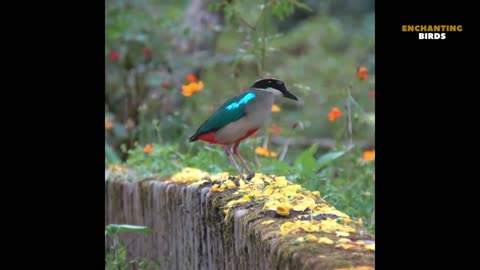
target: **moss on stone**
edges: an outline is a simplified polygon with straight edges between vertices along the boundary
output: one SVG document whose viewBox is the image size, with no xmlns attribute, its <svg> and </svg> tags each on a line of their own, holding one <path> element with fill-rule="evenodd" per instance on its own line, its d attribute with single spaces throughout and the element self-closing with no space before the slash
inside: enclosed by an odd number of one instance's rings
<svg viewBox="0 0 480 270">
<path fill-rule="evenodd" d="M 224 190 L 220 192 L 209 192 L 206 199 L 202 201 L 200 193 L 203 187 L 209 186 L 209 182 L 202 181 L 191 193 L 187 193 L 186 186 L 192 183 L 170 183 L 160 187 L 165 191 L 159 194 L 165 194 L 164 204 L 160 210 L 164 212 L 161 216 L 173 223 L 163 228 L 168 231 L 156 231 L 160 235 L 164 234 L 169 239 L 176 239 L 170 245 L 179 241 L 179 247 L 168 247 L 177 251 L 171 262 L 175 265 L 180 265 L 175 260 L 183 259 L 191 261 L 204 254 L 210 254 L 212 261 L 206 262 L 206 257 L 201 260 L 206 268 L 210 262 L 221 268 L 228 264 L 238 263 L 240 268 L 262 268 L 266 267 L 276 269 L 280 268 L 297 269 L 331 269 L 356 266 L 374 266 L 375 252 L 364 249 L 357 250 L 351 249 L 346 250 L 336 246 L 339 238 L 335 233 L 319 232 L 308 233 L 304 232 L 289 233 L 283 236 L 279 227 L 286 222 L 299 219 L 299 213 L 285 217 L 274 215 L 263 209 L 265 199 L 248 201 L 231 206 L 225 218 L 226 205 L 231 201 L 242 198 L 244 194 L 238 194 L 239 187 Z M 151 181 L 159 181 L 160 179 L 146 179 L 137 183 L 139 204 L 143 215 L 154 211 L 145 211 L 149 206 L 154 204 L 151 187 Z M 185 227 L 184 221 L 193 219 L 191 209 L 184 211 L 179 209 L 187 200 L 187 194 L 192 194 L 191 203 L 199 203 L 203 201 L 202 209 L 208 209 L 203 217 L 194 219 L 198 224 L 189 225 L 194 227 Z M 122 199 L 124 185 L 115 183 L 107 188 L 108 193 L 113 192 L 110 197 L 114 209 L 121 209 L 125 207 Z M 305 237 L 310 234 L 319 239 L 325 236 L 334 241 L 333 245 L 298 241 L 299 238 Z M 374 241 L 374 236 L 369 234 L 364 230 L 363 234 L 359 234 L 361 227 L 357 227 L 356 232 L 351 232 L 348 238 L 353 241 L 369 239 Z M 207 230 L 210 230 L 210 246 L 201 246 L 196 249 L 189 247 L 194 244 L 184 240 L 194 238 L 194 242 L 199 241 L 204 244 Z M 327 204 L 322 198 L 316 198 L 317 205 Z M 240 216 L 235 216 L 237 211 L 247 210 Z M 182 258 L 176 257 L 180 254 L 184 254 Z M 274 222 L 264 223 L 270 220 Z M 222 184 L 221 180 L 217 183 Z"/>
</svg>

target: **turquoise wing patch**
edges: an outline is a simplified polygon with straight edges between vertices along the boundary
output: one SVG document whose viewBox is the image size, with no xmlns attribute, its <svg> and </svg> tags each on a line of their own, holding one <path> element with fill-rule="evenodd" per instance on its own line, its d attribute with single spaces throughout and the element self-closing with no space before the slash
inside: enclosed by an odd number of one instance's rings
<svg viewBox="0 0 480 270">
<path fill-rule="evenodd" d="M 197 134 L 207 133 L 208 132 L 217 130 L 232 122 L 236 121 L 245 115 L 245 108 L 247 104 L 256 98 L 256 94 L 252 92 L 247 92 L 243 94 L 236 97 L 232 98 L 224 103 L 211 117 L 204 122 L 198 130 Z"/>
</svg>

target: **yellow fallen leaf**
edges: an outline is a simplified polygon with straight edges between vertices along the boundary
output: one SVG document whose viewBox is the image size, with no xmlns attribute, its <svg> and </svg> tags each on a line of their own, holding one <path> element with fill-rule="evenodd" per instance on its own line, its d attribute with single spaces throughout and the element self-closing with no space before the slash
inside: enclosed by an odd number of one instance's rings
<svg viewBox="0 0 480 270">
<path fill-rule="evenodd" d="M 334 243 L 334 241 L 326 237 L 321 237 L 318 241 L 318 243 L 323 244 L 328 244 L 330 245 Z"/>
<path fill-rule="evenodd" d="M 275 181 L 275 185 L 278 189 L 279 188 L 287 186 L 288 182 L 284 176 L 280 176 L 282 177 L 277 177 Z"/>
<path fill-rule="evenodd" d="M 301 225 L 300 227 L 303 231 L 308 232 L 318 232 L 319 230 L 319 226 L 315 224 L 311 223 L 310 224 L 307 220 L 307 222 L 301 223 Z"/>
<path fill-rule="evenodd" d="M 337 243 L 347 243 L 351 242 L 351 240 L 346 238 L 339 238 L 341 239 L 337 240 Z"/>
<path fill-rule="evenodd" d="M 214 184 L 210 189 L 210 192 L 220 192 L 224 190 L 226 188 L 223 186 L 219 186 L 218 184 Z"/>
<path fill-rule="evenodd" d="M 218 181 L 225 180 L 229 178 L 229 173 L 227 172 L 221 172 L 223 173 L 218 173 L 214 175 L 213 175 L 209 178 L 213 181 Z"/>
<path fill-rule="evenodd" d="M 234 205 L 239 204 L 245 203 L 251 201 L 251 199 L 249 195 L 245 195 L 241 198 L 236 200 L 233 200 L 227 203 L 226 206 L 226 207 L 230 207 Z"/>
<path fill-rule="evenodd" d="M 363 225 L 363 220 L 360 218 L 358 218 L 357 222 L 359 225 Z"/>
<path fill-rule="evenodd" d="M 263 225 L 265 225 L 270 224 L 274 222 L 274 220 L 267 220 L 260 223 Z"/>
<path fill-rule="evenodd" d="M 250 183 L 256 186 L 262 186 L 262 188 L 265 184 L 263 180 L 259 177 L 255 176 L 257 177 L 254 177 L 254 178 L 250 180 Z"/>
<path fill-rule="evenodd" d="M 225 185 L 227 189 L 231 189 L 236 188 L 236 184 L 231 180 L 226 180 L 228 181 L 225 181 L 224 185 Z"/>
<path fill-rule="evenodd" d="M 341 231 L 337 231 L 336 234 L 337 237 L 347 237 L 351 234 L 350 233 Z"/>
<path fill-rule="evenodd" d="M 368 244 L 364 246 L 366 247 L 365 248 L 368 250 L 376 251 L 375 250 L 375 244 Z"/>
<path fill-rule="evenodd" d="M 305 236 L 305 241 L 308 242 L 312 243 L 314 242 L 318 242 L 318 238 L 315 236 L 311 234 L 307 234 L 309 235 Z"/>
<path fill-rule="evenodd" d="M 358 249 L 359 247 L 360 246 L 354 243 L 342 243 L 340 244 L 339 244 L 336 246 L 337 248 L 340 247 L 344 249 L 356 249 L 356 248 Z"/>
<path fill-rule="evenodd" d="M 290 213 L 290 208 L 292 207 L 288 204 L 279 204 L 278 206 L 277 204 L 276 213 L 279 215 L 284 216 L 288 216 Z"/>
<path fill-rule="evenodd" d="M 170 180 L 177 183 L 186 183 L 199 181 L 210 177 L 211 176 L 207 173 L 198 169 L 194 168 L 187 167 L 182 170 L 182 171 L 177 173 L 172 176 Z"/>
<path fill-rule="evenodd" d="M 338 223 L 335 219 L 325 219 L 327 220 L 322 220 L 320 223 L 320 227 L 322 231 L 329 233 L 332 233 L 337 231 L 350 232 L 355 232 L 355 229 L 352 227 Z"/>
<path fill-rule="evenodd" d="M 294 222 L 288 221 L 284 223 L 280 226 L 280 231 L 282 235 L 285 235 L 292 232 L 296 232 L 300 230 L 299 228 L 300 228 L 299 224 Z"/>
</svg>

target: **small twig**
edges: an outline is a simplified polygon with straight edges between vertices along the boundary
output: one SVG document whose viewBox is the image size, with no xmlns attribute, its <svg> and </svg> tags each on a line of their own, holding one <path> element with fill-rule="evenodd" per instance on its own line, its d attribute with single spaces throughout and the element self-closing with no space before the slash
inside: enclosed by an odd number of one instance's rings
<svg viewBox="0 0 480 270">
<path fill-rule="evenodd" d="M 113 240 L 114 248 L 115 258 L 117 265 L 118 270 L 121 270 L 121 267 L 119 261 L 119 256 L 118 243 L 119 245 L 118 240 L 118 236 L 116 235 L 114 235 Z"/>
<path fill-rule="evenodd" d="M 292 126 L 288 135 L 289 138 L 287 139 L 283 145 L 282 153 L 281 154 L 279 158 L 280 161 L 283 161 L 285 157 L 288 150 L 291 139 L 291 137 L 295 128 L 295 127 Z"/>
<path fill-rule="evenodd" d="M 352 120 L 351 103 L 351 86 L 352 88 L 351 84 L 349 88 L 347 88 L 347 97 L 345 103 L 345 107 L 347 114 L 347 136 L 349 143 L 350 146 L 353 145 L 353 139 Z"/>
<path fill-rule="evenodd" d="M 373 228 L 372 227 L 375 223 L 375 206 L 372 211 L 372 212 L 369 222 L 369 228 Z"/>
<path fill-rule="evenodd" d="M 287 139 L 284 144 L 282 150 L 282 152 L 279 158 L 279 161 L 283 161 L 285 157 L 288 150 L 290 139 Z"/>
<path fill-rule="evenodd" d="M 253 25 L 253 26 L 250 24 L 242 17 L 235 12 L 235 16 L 240 22 L 244 24 L 253 31 L 256 31 L 256 25 Z"/>
<path fill-rule="evenodd" d="M 267 134 L 269 133 L 267 133 L 264 140 L 262 148 L 263 147 L 264 149 L 268 149 L 267 146 L 268 148 L 269 136 Z"/>
<path fill-rule="evenodd" d="M 264 9 L 261 16 L 263 17 L 263 31 L 262 42 L 262 46 L 261 50 L 262 56 L 261 61 L 262 59 L 261 67 L 262 65 L 262 73 L 265 69 L 266 50 L 267 43 L 266 45 L 266 22 L 267 13 L 268 9 L 267 8 L 268 0 L 264 0 Z"/>
</svg>

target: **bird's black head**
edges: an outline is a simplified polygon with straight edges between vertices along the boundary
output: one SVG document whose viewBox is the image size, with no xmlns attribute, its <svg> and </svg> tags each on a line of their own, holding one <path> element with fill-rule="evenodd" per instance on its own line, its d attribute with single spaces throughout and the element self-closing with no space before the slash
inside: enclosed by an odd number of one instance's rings
<svg viewBox="0 0 480 270">
<path fill-rule="evenodd" d="M 251 87 L 252 88 L 263 89 L 271 92 L 274 94 L 283 95 L 283 97 L 291 99 L 299 101 L 298 100 L 298 98 L 287 90 L 285 83 L 281 80 L 277 78 L 273 77 L 266 77 L 256 81 Z"/>
</svg>

